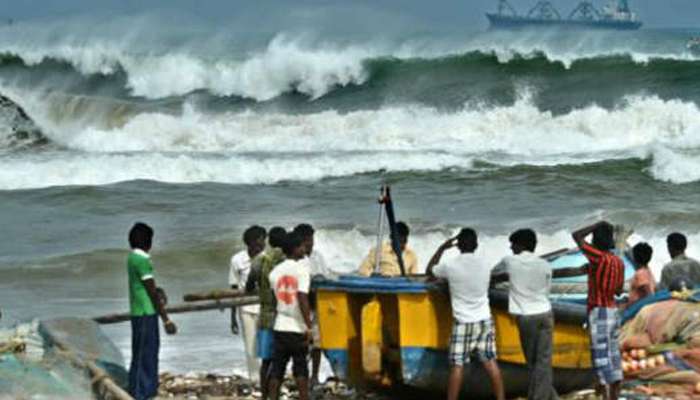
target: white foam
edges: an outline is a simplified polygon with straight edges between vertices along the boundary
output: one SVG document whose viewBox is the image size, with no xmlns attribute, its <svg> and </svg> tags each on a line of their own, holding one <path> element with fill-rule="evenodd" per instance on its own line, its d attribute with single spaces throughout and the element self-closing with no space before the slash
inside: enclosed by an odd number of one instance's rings
<svg viewBox="0 0 700 400">
<path fill-rule="evenodd" d="M 247 156 L 219 156 L 203 158 L 185 154 L 85 154 L 46 153 L 39 155 L 16 157 L 7 157 L 0 160 L 0 190 L 10 190 L 72 185 L 100 185 L 133 180 L 151 180 L 173 183 L 217 182 L 235 184 L 269 184 L 284 181 L 310 181 L 389 169 L 393 171 L 438 171 L 450 168 L 469 168 L 472 164 L 471 159 L 450 155 L 433 153 L 423 154 L 393 154 L 389 157 L 376 154 L 361 154 L 338 157 L 330 155 L 310 155 L 288 158 L 274 158 Z M 396 166 L 397 158 L 402 161 Z"/>
<path fill-rule="evenodd" d="M 84 116 L 76 115 L 66 121 L 64 113 L 56 112 L 48 102 L 61 100 L 32 94 L 14 93 L 54 143 L 79 151 L 1 159 L 0 187 L 7 189 L 44 187 L 54 185 L 96 185 L 138 179 L 146 179 L 177 183 L 210 182 L 264 184 L 290 180 L 305 181 L 379 171 L 434 171 L 452 168 L 471 168 L 473 160 L 484 160 L 501 166 L 578 164 L 622 158 L 653 158 L 650 175 L 658 179 L 678 183 L 698 180 L 696 149 L 700 149 L 700 123 L 698 107 L 693 103 L 649 97 L 633 97 L 613 110 L 591 106 L 559 115 L 539 110 L 526 95 L 511 106 L 491 107 L 474 105 L 449 113 L 422 106 L 391 106 L 380 109 L 342 113 L 330 111 L 304 115 L 248 112 L 208 115 L 188 106 L 182 115 L 145 113 L 126 118 L 126 122 L 112 127 L 97 126 L 90 121 L 92 110 Z"/>
</svg>

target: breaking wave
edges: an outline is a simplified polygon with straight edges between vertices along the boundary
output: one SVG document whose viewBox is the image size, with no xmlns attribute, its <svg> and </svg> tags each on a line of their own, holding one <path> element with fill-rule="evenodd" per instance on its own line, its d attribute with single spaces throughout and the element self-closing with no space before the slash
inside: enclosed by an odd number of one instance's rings
<svg viewBox="0 0 700 400">
<path fill-rule="evenodd" d="M 68 107 L 76 113 L 66 120 L 66 113 L 52 111 L 51 96 L 24 96 L 30 112 L 52 143 L 61 149 L 3 159 L 0 174 L 0 189 L 32 188 L 63 185 L 97 185 L 141 179 L 175 183 L 218 182 L 233 184 L 271 184 L 283 181 L 308 181 L 384 171 L 390 172 L 460 170 L 473 170 L 475 160 L 497 167 L 577 165 L 632 158 L 650 160 L 651 164 L 645 171 L 657 179 L 677 183 L 699 180 L 700 122 L 698 106 L 693 103 L 649 97 L 630 97 L 611 110 L 593 105 L 560 115 L 540 110 L 526 95 L 511 106 L 466 105 L 453 113 L 423 106 L 390 106 L 377 110 L 344 113 L 328 111 L 304 115 L 278 113 L 242 112 L 211 115 L 189 106 L 180 114 L 156 112 L 126 113 L 121 105 L 104 109 L 100 119 L 115 112 L 120 123 L 94 123 L 96 113 L 92 108 Z"/>
<path fill-rule="evenodd" d="M 477 91 L 516 79 L 535 79 L 544 86 L 557 86 L 562 79 L 566 81 L 568 90 L 584 91 L 594 84 L 600 87 L 637 87 L 641 90 L 647 84 L 696 93 L 700 82 L 695 77 L 700 61 L 686 53 L 639 53 L 626 49 L 599 51 L 564 52 L 530 46 L 474 44 L 465 47 L 431 50 L 415 45 L 392 47 L 378 45 L 374 47 L 357 45 L 306 44 L 279 34 L 263 48 L 238 56 L 223 54 L 205 56 L 181 49 L 161 52 L 131 53 L 119 46 L 100 44 L 78 45 L 59 45 L 47 48 L 10 45 L 0 46 L 0 75 L 7 69 L 15 77 L 17 68 L 25 68 L 35 74 L 78 74 L 85 81 L 81 85 L 112 86 L 125 90 L 131 96 L 153 99 L 181 96 L 197 91 L 205 91 L 213 96 L 236 97 L 261 101 L 267 101 L 289 93 L 299 93 L 314 101 L 341 88 L 356 87 L 370 91 L 379 89 L 399 92 L 408 86 L 426 88 L 450 82 L 465 90 Z"/>
</svg>

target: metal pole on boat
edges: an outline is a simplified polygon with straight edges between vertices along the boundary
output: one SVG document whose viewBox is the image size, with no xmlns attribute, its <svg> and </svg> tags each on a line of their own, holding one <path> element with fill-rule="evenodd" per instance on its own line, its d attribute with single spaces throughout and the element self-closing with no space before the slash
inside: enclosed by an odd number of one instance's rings
<svg viewBox="0 0 700 400">
<path fill-rule="evenodd" d="M 382 185 L 380 190 L 379 205 L 379 213 L 377 227 L 377 239 L 375 257 L 375 265 L 374 272 L 380 272 L 379 268 L 381 261 L 382 245 L 384 225 L 385 204 L 386 189 L 386 185 Z"/>
</svg>

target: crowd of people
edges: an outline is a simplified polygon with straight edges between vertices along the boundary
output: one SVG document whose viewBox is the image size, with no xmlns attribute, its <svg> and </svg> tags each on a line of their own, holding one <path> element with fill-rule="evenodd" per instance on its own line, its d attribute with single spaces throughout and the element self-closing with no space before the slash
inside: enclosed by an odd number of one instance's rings
<svg viewBox="0 0 700 400">
<path fill-rule="evenodd" d="M 614 228 L 606 221 L 573 232 L 573 239 L 589 263 L 579 267 L 553 269 L 547 261 L 536 255 L 537 235 L 531 228 L 515 231 L 509 238 L 512 253 L 493 267 L 476 255 L 478 236 L 473 229 L 465 228 L 440 246 L 427 264 L 426 275 L 448 281 L 454 322 L 449 351 L 450 372 L 447 398 L 458 399 L 462 385 L 464 364 L 479 361 L 491 379 L 494 395 L 500 400 L 505 398 L 504 384 L 496 359 L 495 331 L 488 298 L 489 287 L 500 282 L 509 281 L 509 311 L 516 320 L 529 373 L 528 399 L 557 399 L 552 381 L 552 340 L 554 324 L 550 295 L 552 279 L 584 275 L 588 277 L 587 309 L 592 361 L 601 393 L 608 399 L 617 399 L 623 377 L 618 339 L 619 324 L 618 310 L 655 293 L 658 288 L 681 290 L 700 284 L 700 263 L 686 256 L 687 239 L 680 232 L 668 235 L 667 245 L 672 261 L 663 268 L 660 282 L 656 283 L 648 266 L 654 251 L 647 243 L 639 243 L 632 248 L 631 256 L 635 269 L 626 303 L 620 305 L 618 296 L 622 294 L 625 280 L 625 267 L 621 257 L 615 254 Z M 260 304 L 241 307 L 231 312 L 231 332 L 243 338 L 249 377 L 259 383 L 264 398 L 278 399 L 281 382 L 290 361 L 301 399 L 309 399 L 309 388 L 318 383 L 321 354 L 318 321 L 315 315 L 311 281 L 315 276 L 333 277 L 320 253 L 314 251 L 314 228 L 308 224 L 300 224 L 289 232 L 280 226 L 267 230 L 258 226 L 249 227 L 242 235 L 246 248 L 231 257 L 229 282 L 232 288 L 260 294 Z M 136 223 L 129 233 L 129 241 L 132 251 L 127 259 L 132 331 L 132 357 L 129 375 L 129 392 L 137 399 L 151 398 L 157 393 L 158 381 L 159 315 L 168 334 L 176 334 L 177 328 L 168 316 L 154 279 L 149 255 L 154 231 L 146 224 Z M 398 276 L 402 274 L 399 258 L 390 243 L 383 243 L 379 249 L 371 249 L 359 267 L 360 275 Z M 409 274 L 419 274 L 417 256 L 408 246 L 409 227 L 400 221 L 396 228 L 404 270 Z M 443 253 L 452 248 L 459 249 L 459 255 L 443 262 Z M 309 352 L 312 366 L 311 376 L 309 381 Z"/>
</svg>

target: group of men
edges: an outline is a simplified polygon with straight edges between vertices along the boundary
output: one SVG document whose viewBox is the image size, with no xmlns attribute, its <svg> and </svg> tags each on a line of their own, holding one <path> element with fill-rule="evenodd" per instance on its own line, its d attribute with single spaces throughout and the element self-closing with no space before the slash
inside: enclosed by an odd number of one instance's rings
<svg viewBox="0 0 700 400">
<path fill-rule="evenodd" d="M 308 224 L 299 224 L 290 233 L 281 227 L 273 227 L 268 234 L 261 226 L 253 226 L 244 231 L 243 238 L 246 249 L 233 255 L 230 265 L 229 283 L 233 289 L 243 289 L 260 294 L 260 305 L 245 306 L 231 312 L 231 329 L 234 334 L 241 333 L 238 321 L 240 319 L 249 375 L 251 380 L 259 382 L 264 400 L 268 398 L 277 399 L 279 394 L 279 386 L 291 358 L 293 365 L 293 375 L 297 382 L 301 399 L 308 399 L 309 375 L 307 359 L 310 345 L 312 365 L 311 386 L 317 385 L 321 356 L 317 319 L 313 312 L 313 297 L 310 293 L 310 284 L 313 277 L 330 275 L 322 256 L 314 250 L 314 228 Z M 265 251 L 266 238 L 269 245 Z"/>
<path fill-rule="evenodd" d="M 622 294 L 625 278 L 625 266 L 621 258 L 614 253 L 615 245 L 614 228 L 610 223 L 603 221 L 576 231 L 571 235 L 588 262 L 584 266 L 554 270 L 545 260 L 535 255 L 537 236 L 532 229 L 518 230 L 509 237 L 513 255 L 505 257 L 493 268 L 474 254 L 478 246 L 477 233 L 468 227 L 440 246 L 430 261 L 427 270 L 428 275 L 446 279 L 449 285 L 454 323 L 450 344 L 449 362 L 451 367 L 447 396 L 449 400 L 457 399 L 462 386 L 463 366 L 472 359 L 480 361 L 491 379 L 494 394 L 498 400 L 505 398 L 504 384 L 496 361 L 495 332 L 489 306 L 488 289 L 498 282 L 509 281 L 509 313 L 514 316 L 519 330 L 521 346 L 529 371 L 528 399 L 554 399 L 558 397 L 552 383 L 552 339 L 554 320 L 549 298 L 552 278 L 587 275 L 587 321 L 591 345 L 591 357 L 597 380 L 597 387 L 605 399 L 618 399 L 623 376 L 618 338 L 620 325 L 617 310 L 652 294 L 657 286 L 648 266 L 654 250 L 645 242 L 633 246 L 632 257 L 635 270 L 627 302 L 619 305 L 615 297 Z M 671 290 L 682 290 L 700 285 L 700 263 L 686 256 L 687 239 L 681 233 L 672 233 L 667 238 L 667 248 L 672 260 L 663 269 L 659 287 Z M 446 262 L 441 262 L 443 252 L 457 246 L 460 256 Z M 586 240 L 592 234 L 591 243 Z"/>
<path fill-rule="evenodd" d="M 473 229 L 465 228 L 441 245 L 430 260 L 426 272 L 430 276 L 448 281 L 454 322 L 449 351 L 450 370 L 447 399 L 458 399 L 462 384 L 464 365 L 476 359 L 481 363 L 491 379 L 494 395 L 500 400 L 505 398 L 505 388 L 496 359 L 495 330 L 489 306 L 488 289 L 495 283 L 509 281 L 509 312 L 515 317 L 529 372 L 528 399 L 556 399 L 557 395 L 552 383 L 552 340 L 554 320 L 549 296 L 552 278 L 588 275 L 587 308 L 592 360 L 601 392 L 606 399 L 617 399 L 622 379 L 621 360 L 618 341 L 619 321 L 615 296 L 622 293 L 625 276 L 623 260 L 613 252 L 615 245 L 613 225 L 603 221 L 574 232 L 572 236 L 588 262 L 585 266 L 552 270 L 548 263 L 536 255 L 537 235 L 532 229 L 520 229 L 509 237 L 512 253 L 493 267 L 476 255 L 478 236 Z M 278 226 L 268 232 L 258 225 L 248 228 L 242 236 L 247 249 L 232 256 L 229 281 L 232 287 L 260 293 L 260 305 L 246 306 L 232 312 L 231 329 L 234 334 L 243 333 L 250 378 L 259 380 L 264 398 L 278 399 L 280 383 L 291 358 L 301 400 L 308 399 L 309 377 L 307 356 L 311 345 L 313 373 L 311 383 L 317 383 L 321 354 L 319 346 L 318 324 L 313 314 L 313 300 L 310 289 L 312 277 L 332 275 L 320 254 L 314 251 L 314 228 L 307 224 L 300 224 L 289 232 Z M 132 251 L 127 259 L 132 331 L 132 357 L 129 375 L 129 392 L 138 400 L 156 395 L 158 384 L 159 315 L 168 334 L 175 334 L 177 329 L 166 313 L 162 292 L 156 287 L 149 255 L 154 231 L 146 224 L 136 223 L 129 233 L 129 241 Z M 672 261 L 664 267 L 659 287 L 672 290 L 682 290 L 700 285 L 700 263 L 686 256 L 687 239 L 679 232 L 667 237 L 667 245 Z M 632 256 L 636 271 L 631 283 L 629 303 L 654 293 L 656 285 L 648 267 L 653 251 L 647 243 L 640 243 L 633 248 Z M 372 249 L 360 266 L 360 275 L 397 276 L 401 274 L 398 258 L 390 244 L 384 242 L 378 258 L 376 249 Z M 407 274 L 419 274 L 416 254 L 407 246 L 410 228 L 400 221 L 396 229 Z M 458 256 L 443 262 L 443 253 L 455 247 L 460 251 Z"/>
</svg>

